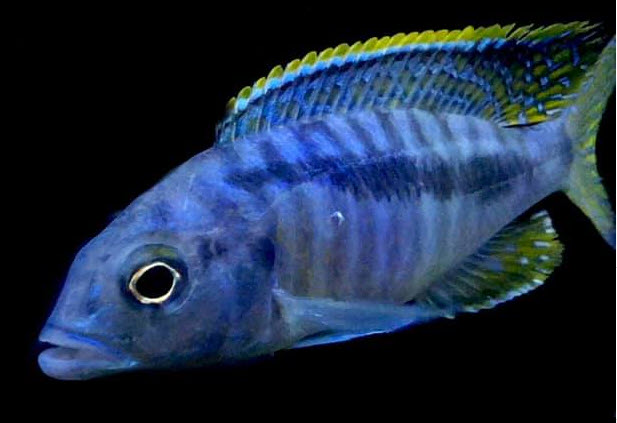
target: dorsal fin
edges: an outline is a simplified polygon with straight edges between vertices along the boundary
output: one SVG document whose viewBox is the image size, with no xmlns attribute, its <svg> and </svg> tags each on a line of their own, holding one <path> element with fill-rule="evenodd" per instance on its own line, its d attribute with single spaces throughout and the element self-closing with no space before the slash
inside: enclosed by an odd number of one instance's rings
<svg viewBox="0 0 617 423">
<path fill-rule="evenodd" d="M 312 51 L 302 59 L 274 68 L 267 77 L 259 79 L 252 87 L 246 87 L 229 101 L 227 115 L 217 128 L 218 142 L 232 141 L 277 126 L 300 119 L 373 108 L 413 108 L 471 115 L 493 120 L 504 125 L 516 125 L 545 121 L 569 105 L 588 66 L 596 61 L 603 41 L 594 27 L 585 22 L 573 22 L 536 28 L 495 25 L 487 28 L 468 27 L 462 30 L 415 32 L 337 46 L 318 53 Z"/>
</svg>

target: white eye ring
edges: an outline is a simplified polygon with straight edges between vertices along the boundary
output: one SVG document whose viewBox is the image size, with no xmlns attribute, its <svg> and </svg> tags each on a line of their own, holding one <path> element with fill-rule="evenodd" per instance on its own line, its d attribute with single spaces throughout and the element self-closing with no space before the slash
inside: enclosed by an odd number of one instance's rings
<svg viewBox="0 0 617 423">
<path fill-rule="evenodd" d="M 132 275 L 128 287 L 129 290 L 137 300 L 144 304 L 160 304 L 167 300 L 171 295 L 175 287 L 181 276 L 177 270 L 165 263 L 160 261 L 156 261 L 141 268 Z M 171 274 L 173 279 L 170 288 L 165 294 L 158 297 L 148 297 L 141 294 L 137 288 L 137 283 L 142 276 L 149 270 L 156 267 L 165 267 Z"/>
</svg>

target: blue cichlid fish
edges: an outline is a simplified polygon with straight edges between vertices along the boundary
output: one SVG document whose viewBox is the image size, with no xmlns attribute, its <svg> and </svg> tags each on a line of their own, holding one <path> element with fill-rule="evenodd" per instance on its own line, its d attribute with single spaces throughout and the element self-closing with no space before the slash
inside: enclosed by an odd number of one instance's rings
<svg viewBox="0 0 617 423">
<path fill-rule="evenodd" d="M 39 338 L 54 346 L 42 352 L 38 360 L 44 373 L 59 379 L 84 379 L 126 370 L 183 367 L 246 359 L 281 349 L 329 343 L 396 329 L 424 321 L 492 307 L 541 285 L 560 262 L 562 247 L 545 211 L 515 222 L 518 216 L 547 195 L 562 190 L 586 214 L 609 245 L 615 247 L 615 219 L 596 169 L 595 140 L 603 109 L 615 85 L 615 40 L 608 42 L 592 24 L 577 22 L 538 28 L 508 26 L 403 34 L 330 48 L 278 67 L 231 100 L 214 146 L 189 160 L 136 200 L 77 254 L 56 306 Z"/>
</svg>

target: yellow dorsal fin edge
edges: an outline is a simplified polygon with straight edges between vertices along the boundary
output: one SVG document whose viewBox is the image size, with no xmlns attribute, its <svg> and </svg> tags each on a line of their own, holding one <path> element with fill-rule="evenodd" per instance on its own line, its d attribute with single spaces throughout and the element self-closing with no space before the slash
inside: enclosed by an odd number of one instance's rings
<svg viewBox="0 0 617 423">
<path fill-rule="evenodd" d="M 318 53 L 313 51 L 305 55 L 303 59 L 296 59 L 290 62 L 285 66 L 275 66 L 266 77 L 261 78 L 251 86 L 247 86 L 240 90 L 236 97 L 231 98 L 227 104 L 227 116 L 233 115 L 245 109 L 252 101 L 261 96 L 269 90 L 277 87 L 300 74 L 309 73 L 316 69 L 325 68 L 332 64 L 352 62 L 359 59 L 376 56 L 395 51 L 402 51 L 417 44 L 475 42 L 484 39 L 502 39 L 510 41 L 538 41 L 571 31 L 577 32 L 588 30 L 596 26 L 583 21 L 534 28 L 530 25 L 518 27 L 514 24 L 506 25 L 496 25 L 476 28 L 469 26 L 461 30 L 442 30 L 438 31 L 428 30 L 420 33 L 414 32 L 407 34 L 400 33 L 393 36 L 388 36 L 380 38 L 372 38 L 364 42 L 357 42 L 351 45 L 344 43 L 334 48 L 328 48 Z"/>
</svg>

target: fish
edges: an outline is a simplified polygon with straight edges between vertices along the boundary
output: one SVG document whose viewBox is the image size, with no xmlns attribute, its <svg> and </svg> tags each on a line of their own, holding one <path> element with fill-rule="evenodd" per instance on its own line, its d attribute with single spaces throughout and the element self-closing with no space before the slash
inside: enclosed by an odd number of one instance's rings
<svg viewBox="0 0 617 423">
<path fill-rule="evenodd" d="M 595 142 L 603 111 L 615 85 L 615 38 L 609 41 L 597 26 L 584 21 L 542 27 L 510 25 L 408 33 L 336 46 L 277 67 L 229 101 L 213 146 L 188 160 L 131 203 L 77 253 L 55 305 L 38 338 L 48 347 L 37 357 L 41 370 L 54 379 L 81 380 L 135 370 L 184 369 L 245 360 L 286 349 L 316 346 L 395 331 L 429 321 L 492 308 L 540 286 L 561 263 L 563 249 L 547 211 L 527 212 L 551 193 L 562 192 L 583 212 L 608 244 L 615 249 L 615 217 L 596 167 Z"/>
</svg>

